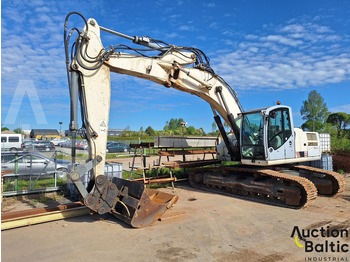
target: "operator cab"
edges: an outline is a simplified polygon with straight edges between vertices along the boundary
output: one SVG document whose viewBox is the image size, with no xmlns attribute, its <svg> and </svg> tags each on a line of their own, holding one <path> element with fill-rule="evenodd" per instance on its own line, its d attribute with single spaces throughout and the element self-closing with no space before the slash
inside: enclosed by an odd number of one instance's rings
<svg viewBox="0 0 350 262">
<path fill-rule="evenodd" d="M 242 159 L 250 159 L 253 163 L 257 160 L 278 160 L 295 158 L 295 152 L 292 116 L 290 107 L 278 105 L 272 107 L 256 109 L 245 112 L 241 114 L 242 121 L 241 122 L 241 153 Z"/>
</svg>

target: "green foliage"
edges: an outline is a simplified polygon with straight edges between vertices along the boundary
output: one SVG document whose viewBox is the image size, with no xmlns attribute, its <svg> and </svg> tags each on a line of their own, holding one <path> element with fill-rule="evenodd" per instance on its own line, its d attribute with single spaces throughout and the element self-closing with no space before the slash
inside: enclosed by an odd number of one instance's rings
<svg viewBox="0 0 350 262">
<path fill-rule="evenodd" d="M 39 189 L 49 187 L 54 187 L 54 178 L 50 178 L 52 179 L 39 179 L 36 183 L 33 189 Z M 31 181 L 27 180 L 18 179 L 18 183 L 17 181 L 18 186 L 18 190 L 29 190 L 30 188 L 30 182 Z M 12 182 L 9 178 L 8 180 L 6 179 L 4 183 L 3 188 L 4 192 L 11 191 L 13 191 L 15 187 L 15 183 L 12 179 Z M 57 179 L 57 186 L 62 186 L 67 184 L 67 178 L 63 178 L 61 179 Z"/>
<path fill-rule="evenodd" d="M 196 131 L 195 127 L 191 126 L 190 126 L 186 128 L 186 134 L 190 135 L 194 135 L 196 132 Z"/>
<path fill-rule="evenodd" d="M 350 139 L 346 137 L 344 137 L 338 138 L 338 137 L 334 135 L 335 136 L 331 136 L 331 148 L 332 152 L 350 152 Z"/>
<path fill-rule="evenodd" d="M 150 125 L 145 130 L 141 127 L 139 131 L 131 131 L 129 127 L 125 128 L 125 130 L 121 136 L 115 137 L 108 137 L 108 140 L 141 140 L 143 143 L 146 140 L 153 139 L 153 136 L 178 136 L 187 135 L 192 135 L 205 136 L 206 134 L 202 128 L 197 129 L 193 126 L 185 127 L 183 128 L 180 123 L 185 121 L 181 118 L 177 119 L 171 118 L 170 121 L 166 121 L 166 125 L 164 126 L 163 130 L 158 131 L 154 130 Z M 218 134 L 218 131 L 215 131 L 214 135 Z M 215 126 L 215 130 L 216 130 L 216 125 L 214 122 Z"/>
<path fill-rule="evenodd" d="M 12 131 L 15 132 L 17 134 L 21 134 L 22 132 L 23 131 L 19 128 L 17 128 Z"/>
<path fill-rule="evenodd" d="M 310 92 L 308 96 L 308 100 L 304 101 L 303 100 L 303 105 L 301 108 L 300 112 L 302 116 L 303 120 L 310 121 L 309 127 L 310 127 L 309 131 L 316 131 L 316 122 L 324 124 L 325 120 L 329 114 L 328 109 L 324 100 L 320 94 L 315 90 L 314 90 Z"/>
<path fill-rule="evenodd" d="M 150 126 L 148 126 L 145 131 L 146 134 L 150 136 L 154 136 L 155 134 L 155 130 Z"/>
<path fill-rule="evenodd" d="M 181 122 L 183 122 L 185 121 L 181 118 L 177 119 L 171 118 L 170 121 L 166 121 L 166 125 L 164 126 L 163 130 L 167 131 L 168 130 L 175 130 L 179 128 L 181 128 Z"/>
<path fill-rule="evenodd" d="M 217 129 L 217 125 L 215 121 L 212 123 L 212 133 L 213 133 L 217 132 L 218 128 Z"/>
<path fill-rule="evenodd" d="M 6 127 L 2 127 L 1 129 L 2 133 L 4 131 L 8 131 L 10 129 Z"/>
<path fill-rule="evenodd" d="M 301 127 L 303 130 L 316 131 L 318 132 L 322 130 L 324 127 L 323 123 L 315 121 L 309 120 L 304 123 L 303 123 Z"/>
<path fill-rule="evenodd" d="M 345 113 L 341 112 L 337 112 L 339 113 L 334 113 L 329 115 L 327 119 L 327 123 L 329 123 L 333 125 L 336 128 L 337 132 L 337 138 L 344 137 L 346 130 L 346 128 L 349 124 L 350 126 L 350 114 Z"/>
</svg>

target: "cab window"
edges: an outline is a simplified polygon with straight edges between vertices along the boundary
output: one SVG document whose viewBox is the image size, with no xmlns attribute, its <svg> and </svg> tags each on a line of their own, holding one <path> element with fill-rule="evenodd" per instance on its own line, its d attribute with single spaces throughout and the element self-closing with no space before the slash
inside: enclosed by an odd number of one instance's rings
<svg viewBox="0 0 350 262">
<path fill-rule="evenodd" d="M 260 113 L 252 113 L 243 115 L 242 130 L 242 145 L 241 149 L 243 158 L 260 159 L 264 159 L 265 155 L 264 153 L 263 134 L 263 123 L 264 125 L 263 117 Z"/>
<path fill-rule="evenodd" d="M 289 111 L 287 108 L 281 108 L 274 110 L 269 113 L 268 128 L 268 145 L 269 149 L 271 147 L 275 150 L 281 147 L 289 138 L 292 134 L 290 118 Z"/>
</svg>

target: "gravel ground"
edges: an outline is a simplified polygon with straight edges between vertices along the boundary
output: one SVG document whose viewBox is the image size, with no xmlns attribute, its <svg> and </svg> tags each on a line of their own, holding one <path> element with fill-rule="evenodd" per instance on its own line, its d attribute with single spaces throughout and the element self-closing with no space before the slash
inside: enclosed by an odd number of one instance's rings
<svg viewBox="0 0 350 262">
<path fill-rule="evenodd" d="M 291 236 L 293 228 L 297 226 L 301 229 L 318 229 L 322 227 L 350 229 L 350 175 L 346 174 L 347 188 L 341 195 L 335 198 L 318 197 L 314 203 L 305 209 L 297 210 L 284 208 L 243 200 L 236 198 L 192 189 L 187 183 L 177 183 L 174 193 L 180 197 L 178 203 L 165 213 L 162 219 L 151 226 L 140 229 L 133 229 L 112 217 L 102 221 L 89 216 L 84 216 L 2 231 L 1 251 L 1 261 L 27 261 L 166 261 L 311 261 L 307 258 L 315 259 L 329 257 L 337 260 L 321 260 L 325 261 L 350 261 L 349 253 L 314 252 L 306 253 L 303 248 L 298 247 Z M 3 208 L 9 210 L 16 210 L 19 206 L 24 207 L 37 206 L 27 199 L 18 199 L 12 203 L 5 204 Z M 350 245 L 350 236 L 336 239 L 339 243 Z M 52 203 L 64 201 L 64 197 L 53 196 L 50 196 Z M 172 193 L 172 188 L 160 189 Z"/>
</svg>

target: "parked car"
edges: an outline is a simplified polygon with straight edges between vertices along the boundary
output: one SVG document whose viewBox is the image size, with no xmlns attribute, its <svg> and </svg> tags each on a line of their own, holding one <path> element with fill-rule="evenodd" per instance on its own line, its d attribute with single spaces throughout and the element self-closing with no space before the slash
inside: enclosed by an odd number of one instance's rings
<svg viewBox="0 0 350 262">
<path fill-rule="evenodd" d="M 27 151 L 31 151 L 35 150 L 40 151 L 51 151 L 55 150 L 55 147 L 53 143 L 49 141 L 27 141 L 23 143 L 22 144 L 22 150 Z"/>
<path fill-rule="evenodd" d="M 54 139 L 49 142 L 52 142 L 55 146 L 59 146 L 59 144 L 64 142 L 68 140 L 69 141 L 71 140 L 68 138 L 54 138 Z"/>
<path fill-rule="evenodd" d="M 116 142 L 110 142 L 112 143 L 107 143 L 107 153 L 124 152 L 126 153 L 130 151 L 130 147 L 127 145 L 122 143 Z"/>
<path fill-rule="evenodd" d="M 77 150 L 78 149 L 86 150 L 88 148 L 88 144 L 87 140 L 78 140 L 76 143 Z"/>
<path fill-rule="evenodd" d="M 69 138 L 69 140 L 66 140 L 58 143 L 58 146 L 63 147 L 71 148 L 70 147 L 72 146 L 72 142 Z"/>
<path fill-rule="evenodd" d="M 11 171 L 15 172 L 16 164 L 16 160 L 18 163 L 18 174 L 21 175 L 50 175 L 50 176 L 56 173 L 58 178 L 62 178 L 66 176 L 68 169 L 69 164 L 70 166 L 70 161 L 64 160 L 59 159 L 55 160 L 39 153 L 35 152 L 17 152 L 19 153 L 11 152 L 3 152 L 1 155 L 1 169 L 4 171 Z M 15 159 L 17 154 L 17 160 Z"/>
<path fill-rule="evenodd" d="M 1 134 L 1 148 L 3 151 L 8 150 L 12 151 L 16 151 L 21 149 L 22 139 L 22 135 L 20 134 Z"/>
</svg>

